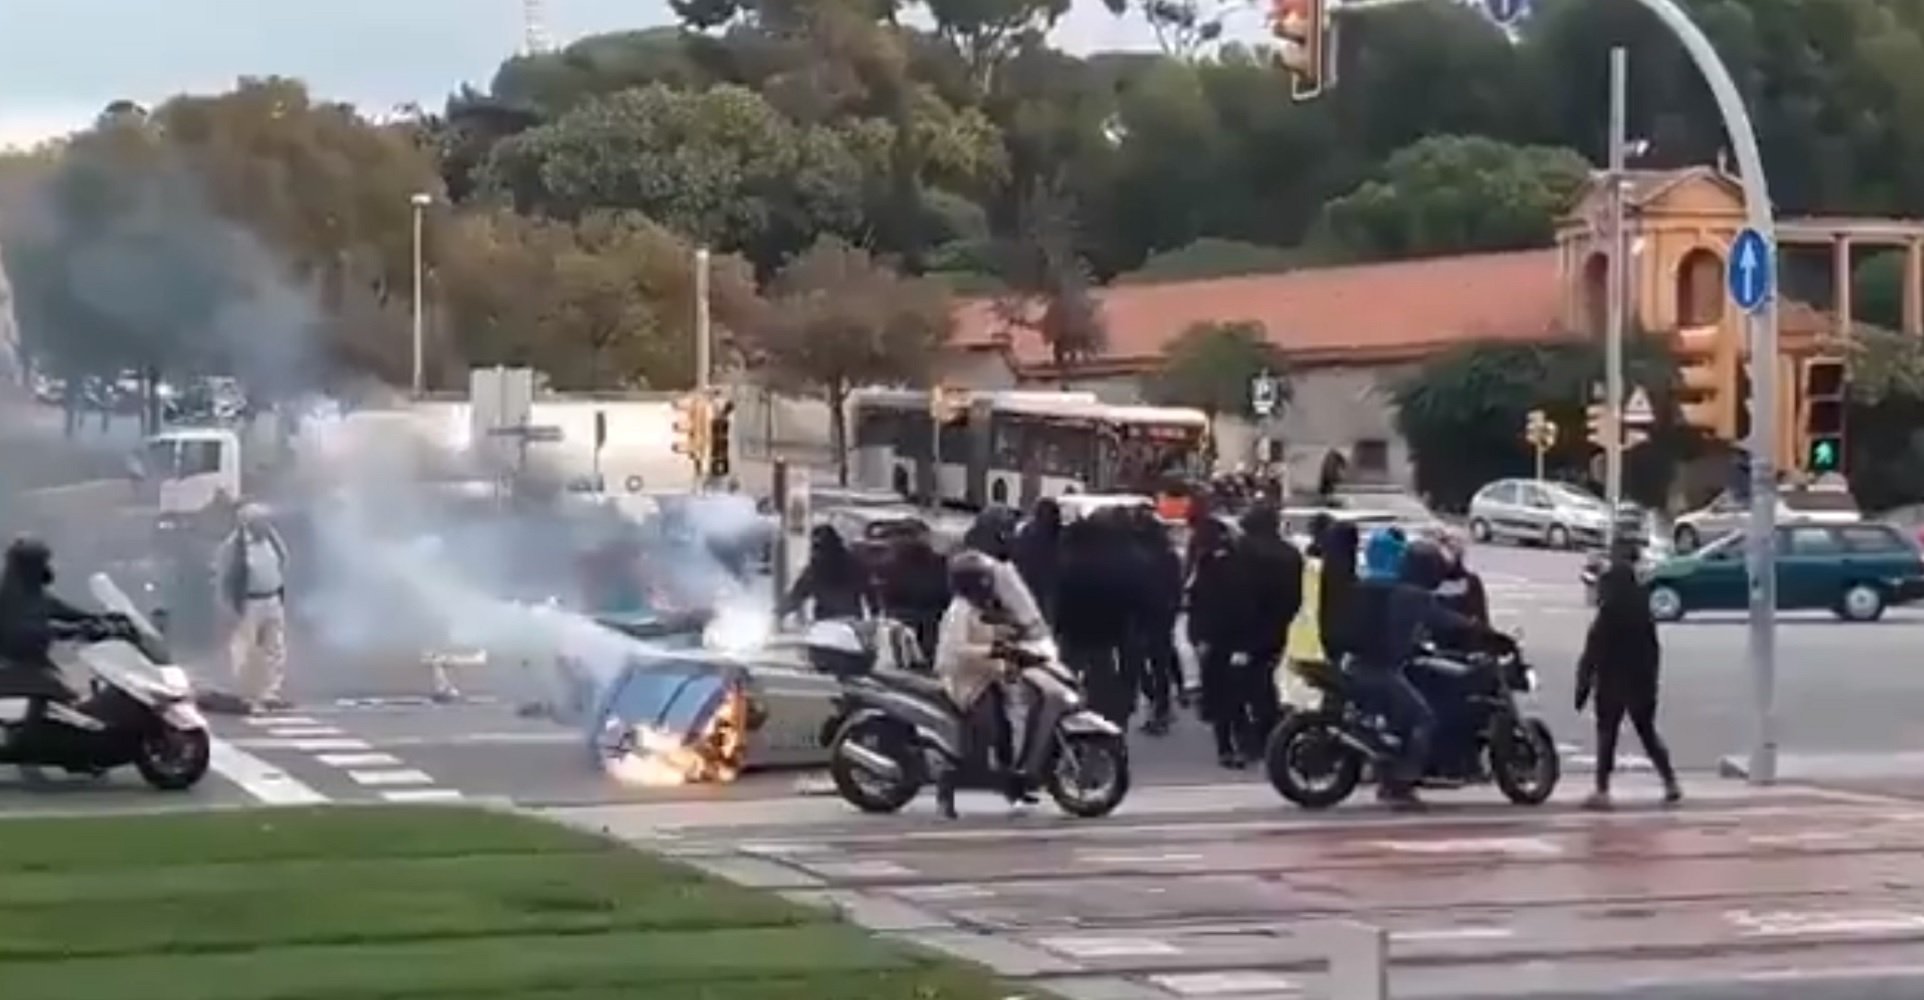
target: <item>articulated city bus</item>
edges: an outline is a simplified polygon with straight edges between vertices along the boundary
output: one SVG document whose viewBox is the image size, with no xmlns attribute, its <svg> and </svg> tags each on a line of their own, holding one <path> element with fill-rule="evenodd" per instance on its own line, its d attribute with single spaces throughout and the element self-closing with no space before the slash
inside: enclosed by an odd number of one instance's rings
<svg viewBox="0 0 1924 1000">
<path fill-rule="evenodd" d="M 909 497 L 937 496 L 942 503 L 977 508 L 990 504 L 1027 505 L 1039 498 L 1075 493 L 1152 493 L 1170 479 L 1189 479 L 1202 473 L 1209 421 L 1201 411 L 1185 408 L 1109 405 L 1091 393 L 1010 391 L 977 394 L 936 432 L 926 390 L 863 390 L 851 400 L 853 439 L 865 477 Z"/>
</svg>

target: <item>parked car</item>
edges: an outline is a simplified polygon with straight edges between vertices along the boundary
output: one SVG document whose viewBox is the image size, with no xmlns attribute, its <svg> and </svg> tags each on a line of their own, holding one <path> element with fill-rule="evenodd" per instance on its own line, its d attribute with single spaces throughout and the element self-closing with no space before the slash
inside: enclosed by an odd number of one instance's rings
<svg viewBox="0 0 1924 1000">
<path fill-rule="evenodd" d="M 1578 487 L 1558 482 L 1507 478 L 1490 483 L 1475 493 L 1469 507 L 1469 525 L 1473 539 L 1481 543 L 1500 539 L 1536 543 L 1559 549 L 1580 545 L 1602 545 L 1609 531 L 1612 516 L 1606 501 Z"/>
<path fill-rule="evenodd" d="M 1776 586 L 1778 608 L 1785 610 L 1829 609 L 1841 619 L 1864 622 L 1877 620 L 1889 606 L 1910 603 L 1924 597 L 1924 554 L 1904 531 L 1883 523 L 1834 524 L 1808 521 L 1780 526 L 1777 530 Z M 1749 599 L 1744 532 L 1732 532 L 1692 553 L 1666 560 L 1651 573 L 1649 596 L 1651 613 L 1660 621 L 1676 621 L 1693 611 L 1746 609 Z"/>
<path fill-rule="evenodd" d="M 1748 523 L 1749 505 L 1727 492 L 1717 496 L 1709 505 L 1678 517 L 1673 530 L 1673 540 L 1678 551 L 1687 553 L 1726 534 L 1740 530 Z M 1863 518 L 1854 498 L 1847 489 L 1832 487 L 1811 487 L 1780 492 L 1777 516 L 1780 523 L 1802 521 L 1831 524 L 1859 523 Z"/>
</svg>

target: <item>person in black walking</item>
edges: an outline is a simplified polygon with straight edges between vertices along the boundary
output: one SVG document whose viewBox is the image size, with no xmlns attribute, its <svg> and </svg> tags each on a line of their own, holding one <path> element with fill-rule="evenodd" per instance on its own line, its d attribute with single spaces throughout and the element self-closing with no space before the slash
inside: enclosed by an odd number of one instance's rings
<svg viewBox="0 0 1924 1000">
<path fill-rule="evenodd" d="M 1131 510 L 1124 518 L 1137 568 L 1131 570 L 1139 603 L 1133 614 L 1128 656 L 1138 661 L 1143 688 L 1151 706 L 1151 713 L 1142 730 L 1149 735 L 1163 735 L 1173 723 L 1173 707 L 1183 685 L 1182 670 L 1173 639 L 1183 600 L 1182 557 L 1177 553 L 1168 531 L 1152 509 L 1145 507 Z"/>
<path fill-rule="evenodd" d="M 1664 803 L 1675 804 L 1683 797 L 1667 748 L 1656 729 L 1659 684 L 1660 644 L 1646 594 L 1636 572 L 1634 553 L 1619 547 L 1598 583 L 1599 605 L 1579 661 L 1575 705 L 1580 713 L 1594 696 L 1598 747 L 1595 791 L 1585 804 L 1590 809 L 1610 808 L 1610 785 L 1621 724 L 1627 716 L 1665 787 Z"/>
<path fill-rule="evenodd" d="M 1044 498 L 1037 501 L 1030 517 L 1016 532 L 1012 548 L 1012 561 L 1038 603 L 1045 620 L 1054 624 L 1059 584 L 1063 525 L 1060 506 L 1054 499 Z"/>
<path fill-rule="evenodd" d="M 1229 667 L 1233 674 L 1235 692 L 1229 724 L 1239 733 L 1235 738 L 1237 755 L 1246 760 L 1261 758 L 1270 732 L 1278 721 L 1281 700 L 1276 675 L 1284 650 L 1289 628 L 1301 607 L 1304 563 L 1301 553 L 1282 536 L 1279 511 L 1264 501 L 1253 506 L 1241 519 L 1242 532 L 1232 557 L 1234 588 Z"/>
<path fill-rule="evenodd" d="M 1064 529 L 1055 628 L 1064 663 L 1080 676 L 1091 707 L 1117 725 L 1127 728 L 1140 688 L 1124 654 L 1130 628 L 1130 606 L 1137 592 L 1129 576 L 1128 541 L 1112 518 L 1093 516 L 1079 519 Z"/>
</svg>

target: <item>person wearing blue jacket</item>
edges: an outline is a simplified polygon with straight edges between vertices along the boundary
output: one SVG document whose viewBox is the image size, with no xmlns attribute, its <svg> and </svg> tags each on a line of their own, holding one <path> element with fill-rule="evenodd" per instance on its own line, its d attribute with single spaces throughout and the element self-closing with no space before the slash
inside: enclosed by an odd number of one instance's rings
<svg viewBox="0 0 1924 1000">
<path fill-rule="evenodd" d="M 1399 528 L 1391 527 L 1373 532 L 1370 536 L 1364 550 L 1363 582 L 1396 582 L 1400 577 L 1405 553 L 1408 547 L 1407 535 Z"/>
</svg>

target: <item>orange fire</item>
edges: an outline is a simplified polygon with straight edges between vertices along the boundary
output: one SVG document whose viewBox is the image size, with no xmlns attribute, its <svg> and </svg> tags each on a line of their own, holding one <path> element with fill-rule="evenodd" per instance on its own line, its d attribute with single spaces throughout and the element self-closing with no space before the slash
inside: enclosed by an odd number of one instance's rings
<svg viewBox="0 0 1924 1000">
<path fill-rule="evenodd" d="M 693 783 L 724 783 L 736 781 L 744 766 L 747 747 L 748 719 L 748 700 L 740 685 L 729 684 L 722 704 L 701 733 L 688 743 L 679 736 L 645 724 L 636 726 L 633 752 L 607 761 L 608 774 L 621 784 L 649 788 L 676 787 Z"/>
</svg>

